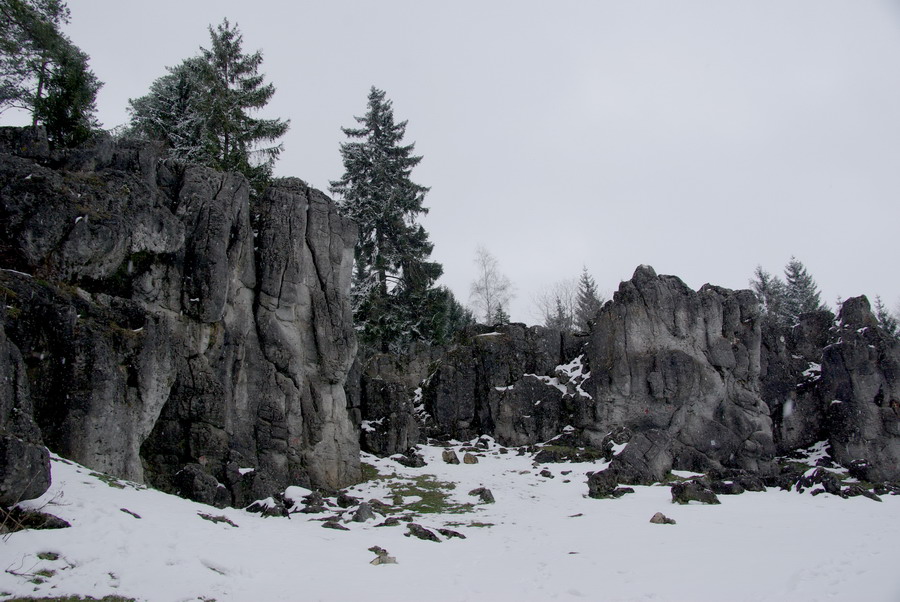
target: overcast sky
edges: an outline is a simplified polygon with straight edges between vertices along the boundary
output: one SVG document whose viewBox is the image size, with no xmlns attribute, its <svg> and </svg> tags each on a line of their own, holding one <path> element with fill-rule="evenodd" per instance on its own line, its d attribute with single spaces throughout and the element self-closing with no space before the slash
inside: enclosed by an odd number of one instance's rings
<svg viewBox="0 0 900 602">
<path fill-rule="evenodd" d="M 127 122 L 127 100 L 145 94 L 153 80 L 209 42 L 207 26 L 227 18 L 241 27 L 246 51 L 263 50 L 263 71 L 278 90 L 265 114 L 292 120 L 276 174 L 297 176 L 324 190 L 342 173 L 340 127 L 354 125 L 353 115 L 362 115 L 371 85 L 387 90 L 398 120 L 408 119 L 407 139 L 425 159 L 413 173 L 415 182 L 431 187 L 425 224 L 445 271 L 442 281 L 467 303 L 476 245 L 485 245 L 518 289 L 511 309 L 512 319 L 534 323 L 533 295 L 557 280 L 577 277 L 584 264 L 608 295 L 643 262 L 696 288 L 707 282 L 744 289 L 757 263 L 778 274 L 793 254 L 806 264 L 832 307 L 837 296 L 880 295 L 893 308 L 900 299 L 897 236 L 900 218 L 900 2 L 883 0 L 625 1 L 386 1 L 330 2 L 189 0 L 69 0 L 73 18 L 67 34 L 91 57 L 92 68 L 105 85 L 98 97 L 99 117 L 106 128 Z"/>
</svg>

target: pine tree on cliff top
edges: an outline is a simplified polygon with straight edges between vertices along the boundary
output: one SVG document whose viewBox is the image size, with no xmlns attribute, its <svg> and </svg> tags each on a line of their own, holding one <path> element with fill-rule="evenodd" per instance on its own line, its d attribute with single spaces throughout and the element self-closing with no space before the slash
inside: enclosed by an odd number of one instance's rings
<svg viewBox="0 0 900 602">
<path fill-rule="evenodd" d="M 793 256 L 784 269 L 785 279 L 785 296 L 784 303 L 785 313 L 789 321 L 788 325 L 793 325 L 799 322 L 800 314 L 826 309 L 822 303 L 816 282 L 808 272 L 802 263 Z"/>
<path fill-rule="evenodd" d="M 359 235 L 355 251 L 356 266 L 353 285 L 354 316 L 363 342 L 383 350 L 400 350 L 413 340 L 431 340 L 433 333 L 428 321 L 432 286 L 443 271 L 439 263 L 428 261 L 433 248 L 426 231 L 418 222 L 418 217 L 429 211 L 422 204 L 428 189 L 411 181 L 411 171 L 423 158 L 413 154 L 414 144 L 402 145 L 407 121 L 395 123 L 391 101 L 387 99 L 384 91 L 371 87 L 366 115 L 355 118 L 361 128 L 341 128 L 350 141 L 342 143 L 340 150 L 345 171 L 341 179 L 331 182 L 331 193 L 340 197 L 339 208 L 359 225 Z"/>
<path fill-rule="evenodd" d="M 599 295 L 595 281 L 588 272 L 586 267 L 583 267 L 582 273 L 579 279 L 577 303 L 575 319 L 575 326 L 582 332 L 587 332 L 590 328 L 590 323 L 593 321 L 603 302 Z"/>
<path fill-rule="evenodd" d="M 273 84 L 264 82 L 264 76 L 258 72 L 262 62 L 261 51 L 247 54 L 242 51 L 243 39 L 238 27 L 225 20 L 215 28 L 209 27 L 211 45 L 209 49 L 201 48 L 199 56 L 187 59 L 153 83 L 147 95 L 130 101 L 131 125 L 136 132 L 168 143 L 173 156 L 180 159 L 194 161 L 224 171 L 234 171 L 244 174 L 258 192 L 271 178 L 272 166 L 284 147 L 276 141 L 287 132 L 290 122 L 279 119 L 257 119 L 251 114 L 265 107 L 275 92 Z"/>
</svg>

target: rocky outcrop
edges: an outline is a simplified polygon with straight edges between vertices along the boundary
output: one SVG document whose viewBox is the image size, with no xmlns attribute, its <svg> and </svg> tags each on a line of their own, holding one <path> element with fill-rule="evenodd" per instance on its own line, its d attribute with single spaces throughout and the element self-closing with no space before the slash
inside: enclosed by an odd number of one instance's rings
<svg viewBox="0 0 900 602">
<path fill-rule="evenodd" d="M 51 479 L 49 453 L 42 443 L 40 432 L 32 417 L 33 413 L 25 364 L 17 347 L 7 338 L 4 327 L 7 319 L 6 305 L 12 292 L 0 288 L 0 508 L 11 506 L 22 500 L 32 499 L 40 496 L 49 488 Z"/>
<path fill-rule="evenodd" d="M 404 454 L 422 440 L 423 419 L 422 384 L 432 373 L 435 364 L 445 351 L 441 348 L 423 344 L 410 348 L 404 355 L 380 353 L 367 356 L 361 353 L 354 364 L 348 383 L 347 394 L 352 416 L 360 428 L 360 443 L 363 450 L 383 457 L 398 454 Z"/>
<path fill-rule="evenodd" d="M 769 407 L 773 423 L 773 432 L 777 453 L 784 454 L 794 449 L 805 448 L 828 437 L 825 420 L 825 406 L 822 402 L 818 386 L 822 371 L 823 350 L 835 340 L 834 325 L 834 315 L 829 311 L 822 310 L 801 315 L 799 323 L 791 328 L 782 327 L 769 320 L 763 320 L 760 366 L 760 395 Z"/>
<path fill-rule="evenodd" d="M 24 357 L 34 417 L 50 449 L 96 469 L 200 498 L 213 482 L 196 474 L 199 469 L 227 489 L 232 504 L 244 505 L 250 498 L 292 484 L 338 488 L 359 478 L 358 433 L 348 414 L 344 384 L 356 351 L 348 296 L 356 227 L 340 216 L 328 198 L 295 179 L 281 180 L 251 205 L 246 181 L 239 176 L 161 160 L 160 150 L 148 143 L 99 141 L 94 147 L 51 158 L 55 165 L 10 153 L 0 154 L 0 286 L 7 290 L 10 315 L 5 332 Z"/>
<path fill-rule="evenodd" d="M 425 408 L 433 421 L 431 434 L 445 438 L 470 439 L 481 434 L 491 434 L 503 445 L 524 445 L 545 441 L 560 433 L 574 414 L 574 406 L 587 396 L 578 388 L 584 376 L 580 359 L 565 364 L 562 341 L 560 332 L 537 326 L 529 328 L 522 324 L 509 324 L 490 329 L 480 327 L 468 333 L 468 342 L 459 345 L 442 358 L 424 389 Z"/>
<path fill-rule="evenodd" d="M 735 291 L 707 285 L 695 292 L 674 276 L 659 276 L 648 266 L 639 266 L 631 280 L 621 284 L 612 301 L 604 305 L 595 322 L 587 355 L 592 377 L 585 387 L 594 399 L 575 426 L 584 430 L 585 437 L 599 445 L 607 433 L 624 426 L 636 434 L 614 461 L 620 471 L 632 474 L 638 482 L 660 480 L 670 468 L 704 471 L 732 467 L 763 473 L 769 469 L 775 451 L 768 407 L 761 401 L 759 389 L 760 307 L 751 291 Z"/>
<path fill-rule="evenodd" d="M 843 304 L 840 313 L 839 340 L 823 350 L 821 397 L 826 406 L 826 422 L 833 456 L 837 462 L 850 468 L 858 476 L 869 481 L 900 481 L 900 341 L 886 334 L 880 327 L 865 296 L 847 299 Z"/>
</svg>

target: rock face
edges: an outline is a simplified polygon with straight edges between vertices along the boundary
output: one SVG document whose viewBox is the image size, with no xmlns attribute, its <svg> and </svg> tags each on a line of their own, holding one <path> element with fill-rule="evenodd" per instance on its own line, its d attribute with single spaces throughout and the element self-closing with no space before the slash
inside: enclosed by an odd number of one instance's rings
<svg viewBox="0 0 900 602">
<path fill-rule="evenodd" d="M 603 307 L 596 320 L 587 353 L 592 376 L 586 388 L 591 391 L 593 402 L 575 426 L 583 428 L 586 436 L 599 444 L 604 436 L 618 427 L 626 427 L 636 434 L 613 463 L 638 465 L 650 471 L 638 480 L 652 481 L 661 479 L 670 468 L 702 471 L 731 467 L 760 472 L 768 470 L 775 451 L 769 410 L 759 396 L 760 316 L 759 303 L 751 291 L 733 291 L 708 285 L 695 292 L 674 276 L 658 276 L 649 266 L 640 266 L 630 281 L 621 284 L 612 301 Z"/>
<path fill-rule="evenodd" d="M 578 389 L 581 364 L 564 365 L 562 337 L 558 331 L 537 326 L 529 328 L 522 324 L 510 324 L 490 329 L 481 327 L 468 333 L 468 342 L 458 346 L 443 357 L 424 389 L 425 408 L 434 422 L 432 434 L 464 440 L 483 434 L 493 435 L 502 445 L 525 445 L 547 440 L 560 433 L 571 417 L 573 404 L 577 404 L 582 394 Z"/>
<path fill-rule="evenodd" d="M 830 311 L 818 311 L 801 315 L 799 324 L 792 328 L 779 327 L 767 320 L 763 320 L 760 368 L 760 394 L 770 409 L 773 422 L 773 431 L 777 452 L 785 453 L 791 450 L 806 447 L 827 438 L 825 419 L 825 406 L 822 402 L 819 390 L 819 382 L 822 370 L 823 349 L 835 341 L 834 316 Z"/>
<path fill-rule="evenodd" d="M 420 385 L 432 373 L 433 365 L 444 352 L 441 348 L 423 345 L 412 349 L 403 356 L 379 353 L 368 357 L 359 357 L 354 364 L 348 384 L 348 402 L 351 408 L 351 415 L 360 426 L 360 443 L 363 450 L 383 457 L 406 452 L 420 441 L 422 433 L 422 394 Z"/>
<path fill-rule="evenodd" d="M 839 341 L 823 349 L 821 397 L 826 405 L 826 421 L 833 455 L 836 461 L 853 469 L 858 476 L 870 481 L 900 480 L 900 341 L 881 331 L 866 296 L 847 299 L 843 304 L 840 313 Z"/>
<path fill-rule="evenodd" d="M 357 350 L 348 300 L 356 226 L 340 216 L 328 198 L 295 179 L 281 180 L 251 205 L 246 181 L 240 176 L 160 160 L 160 150 L 149 144 L 101 141 L 94 147 L 54 158 L 55 166 L 8 152 L 0 155 L 0 286 L 11 308 L 5 332 L 24 358 L 34 417 L 47 446 L 93 468 L 174 491 L 186 482 L 209 483 L 195 474 L 198 468 L 226 487 L 232 502 L 243 506 L 247 497 L 293 484 L 339 488 L 359 478 L 358 433 L 348 414 L 344 384 Z M 176 480 L 176 475 L 188 466 L 196 478 Z"/>
<path fill-rule="evenodd" d="M 0 507 L 9 507 L 20 501 L 36 498 L 43 494 L 50 486 L 50 464 L 48 451 L 42 444 L 40 432 L 32 417 L 33 413 L 25 364 L 17 347 L 7 338 L 4 326 L 7 319 L 6 304 L 9 292 L 0 289 Z"/>
</svg>

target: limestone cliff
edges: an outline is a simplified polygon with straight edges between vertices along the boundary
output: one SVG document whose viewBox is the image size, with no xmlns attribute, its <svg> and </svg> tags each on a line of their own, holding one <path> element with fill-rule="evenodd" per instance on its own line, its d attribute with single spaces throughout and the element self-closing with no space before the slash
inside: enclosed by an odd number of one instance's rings
<svg viewBox="0 0 900 602">
<path fill-rule="evenodd" d="M 153 144 L 104 140 L 90 148 L 51 158 L 40 145 L 10 144 L 0 156 L 0 294 L 9 308 L 5 333 L 23 357 L 34 417 L 47 446 L 90 467 L 211 502 L 244 504 L 290 483 L 337 488 L 359 478 L 358 437 L 347 412 L 344 384 L 357 349 L 348 299 L 356 226 L 341 216 L 328 198 L 295 179 L 279 181 L 251 205 L 246 181 L 240 176 L 167 161 Z"/>
</svg>

